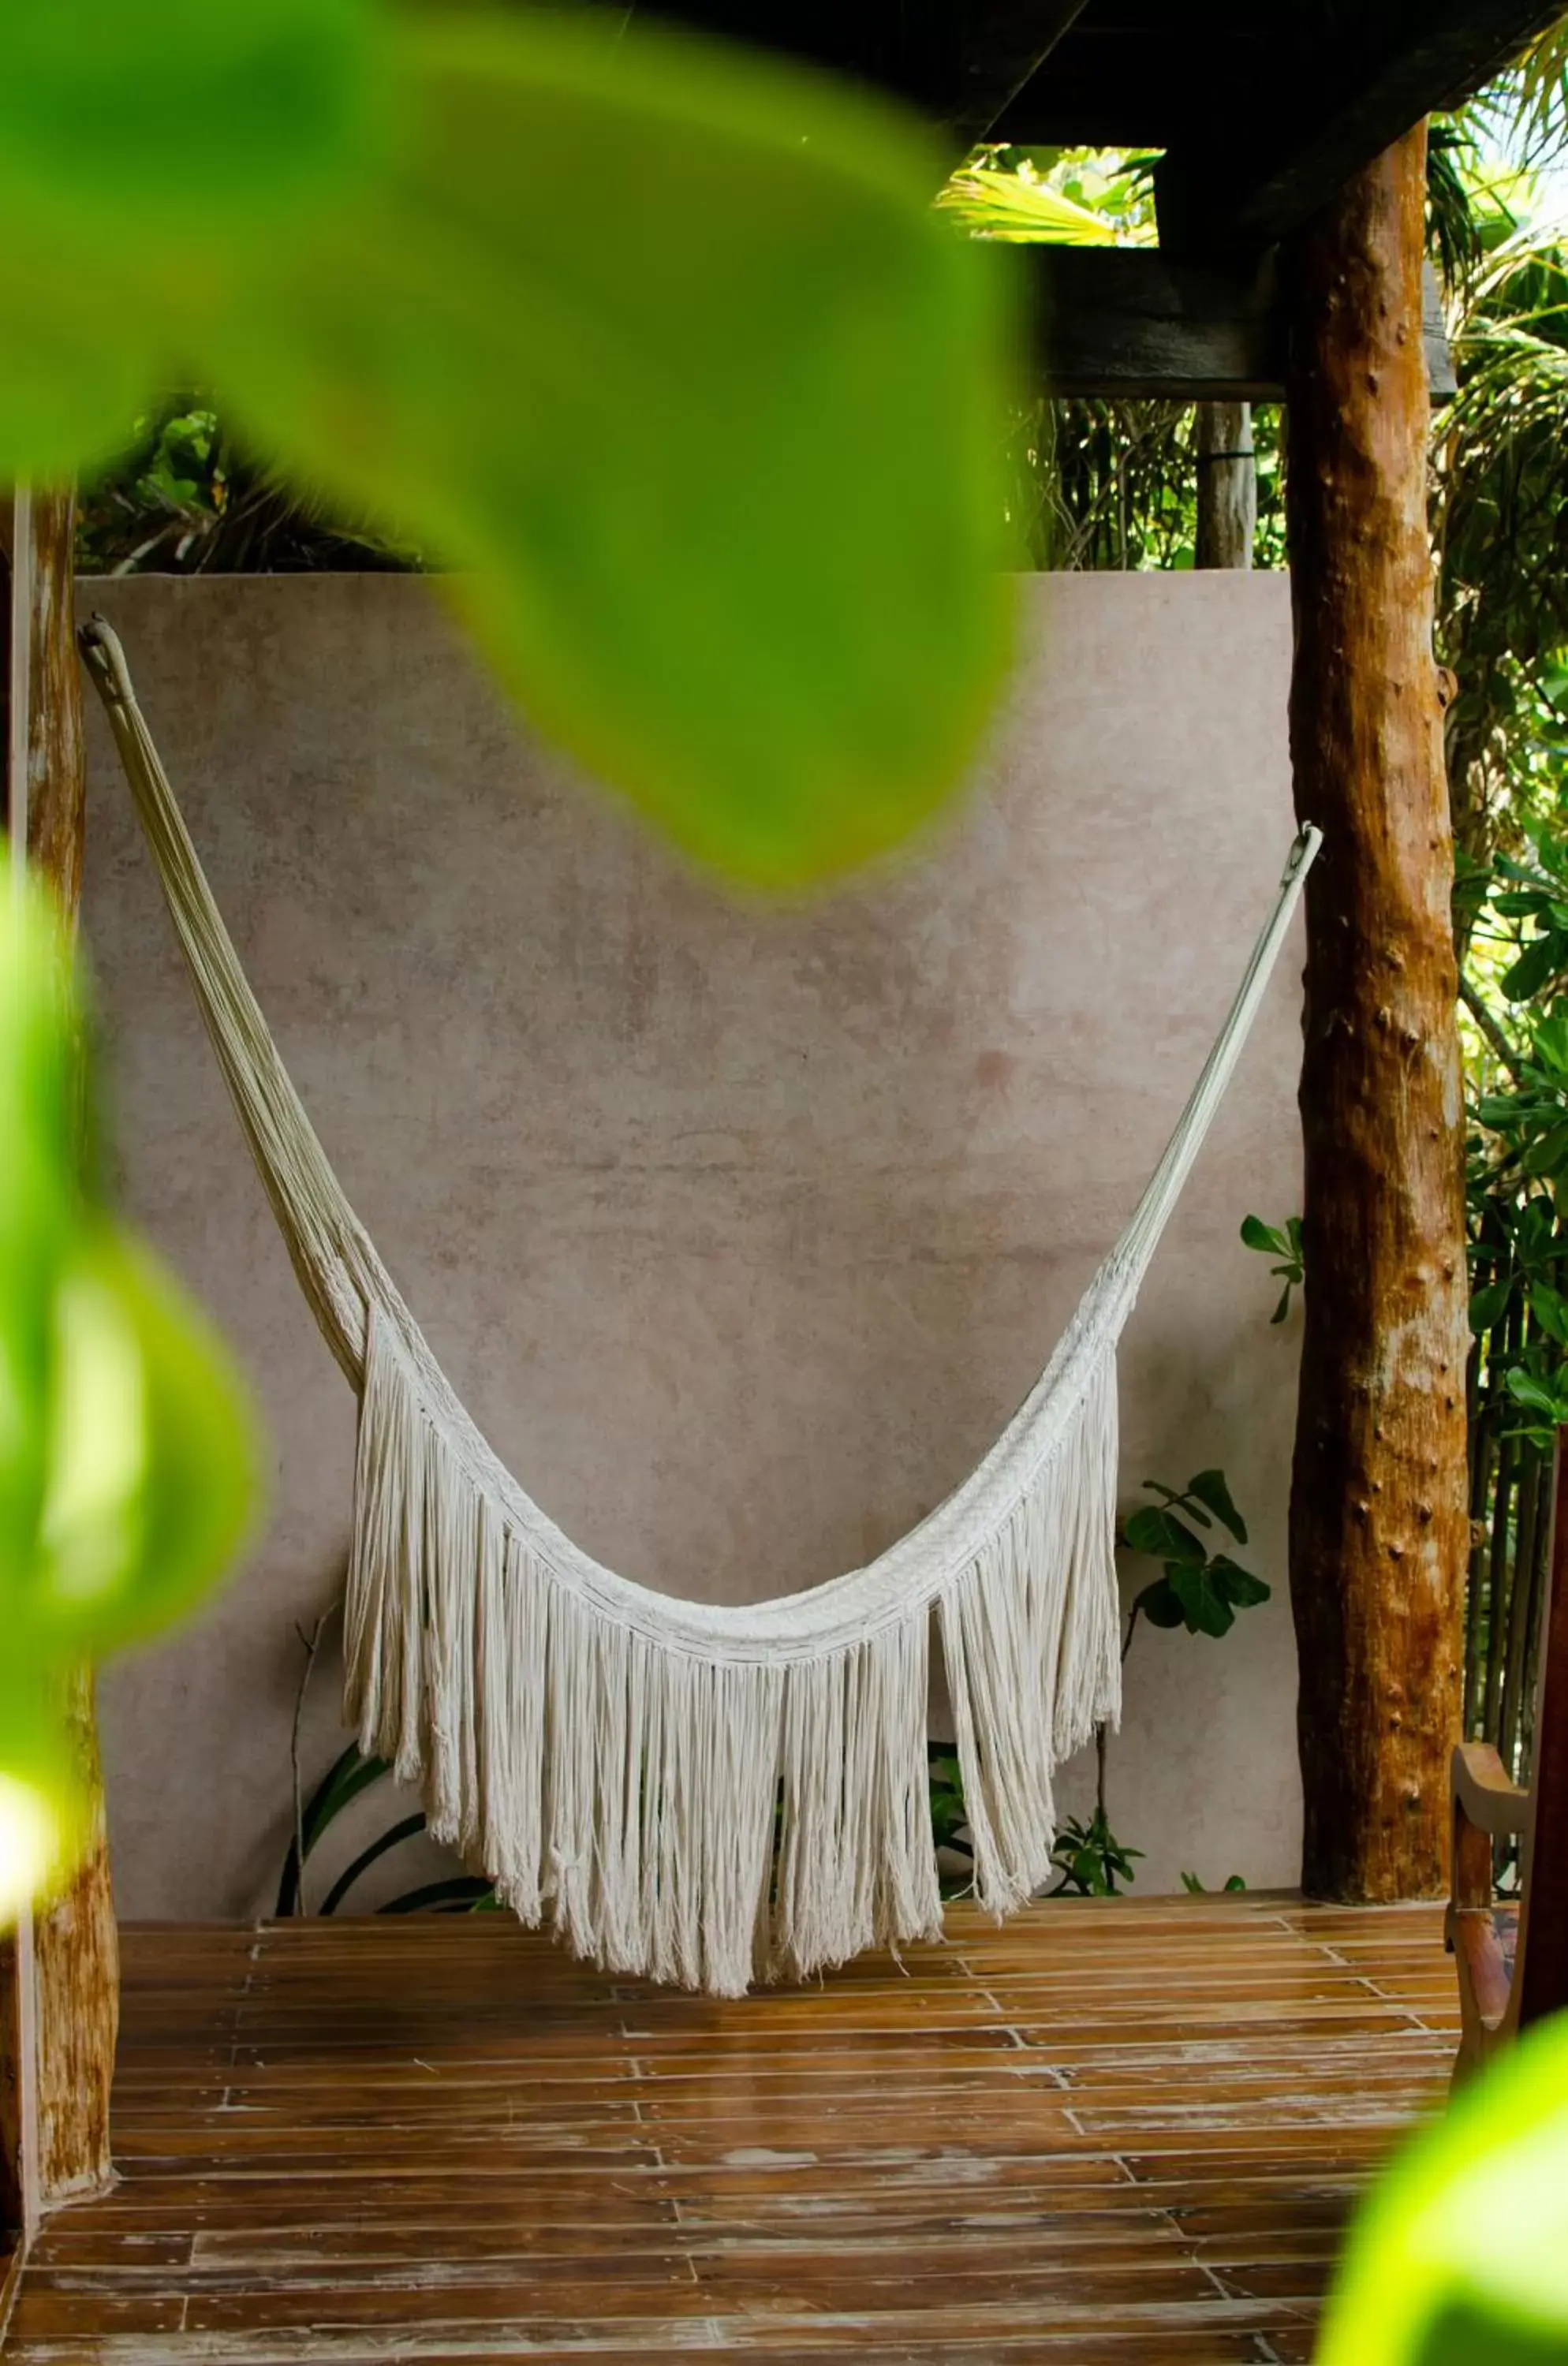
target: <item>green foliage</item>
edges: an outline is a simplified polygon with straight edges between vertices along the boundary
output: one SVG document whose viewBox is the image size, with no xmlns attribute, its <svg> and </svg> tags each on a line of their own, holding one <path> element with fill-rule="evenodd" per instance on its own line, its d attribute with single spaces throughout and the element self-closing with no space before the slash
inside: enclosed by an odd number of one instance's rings
<svg viewBox="0 0 1568 2366">
<path fill-rule="evenodd" d="M 1466 1008 L 1478 1031 L 1471 1065 L 1483 1087 L 1472 1095 L 1466 1164 L 1472 1345 L 1468 1379 L 1472 1533 L 1467 1627 L 1465 1730 L 1493 1741 L 1519 1779 L 1527 1779 L 1532 1743 L 1538 1640 L 1551 1530 L 1551 1454 L 1557 1428 L 1568 1420 L 1568 842 L 1559 831 L 1537 826 L 1521 854 L 1467 864 L 1462 882 L 1470 916 L 1465 983 Z"/>
<path fill-rule="evenodd" d="M 1222 1472 L 1216 1470 L 1198 1472 L 1180 1492 L 1151 1481 L 1144 1484 L 1160 1502 L 1134 1512 L 1123 1524 L 1122 1540 L 1131 1551 L 1162 1561 L 1165 1573 L 1134 1597 L 1133 1621 L 1141 1614 L 1155 1627 L 1220 1638 L 1230 1630 L 1238 1610 L 1268 1601 L 1271 1588 L 1222 1551 L 1213 1551 L 1199 1530 L 1211 1531 L 1216 1520 L 1236 1543 L 1246 1545 L 1247 1533 Z"/>
<path fill-rule="evenodd" d="M 1195 1872 L 1184 1871 L 1179 1875 L 1184 1889 L 1188 1894 L 1200 1895 L 1207 1894 L 1206 1887 Z M 1224 1882 L 1223 1888 L 1224 1894 L 1244 1893 L 1248 1886 L 1244 1877 L 1234 1873 Z"/>
<path fill-rule="evenodd" d="M 1519 230 L 1494 194 L 1477 199 L 1480 261 L 1450 289 L 1451 339 L 1460 387 L 1440 424 L 1434 454 L 1433 530 L 1438 558 L 1437 640 L 1458 687 L 1445 715 L 1445 736 L 1457 840 L 1472 862 L 1485 867 L 1498 851 L 1517 853 L 1530 826 L 1559 810 L 1568 781 L 1568 452 L 1561 431 L 1568 389 L 1568 258 L 1552 236 Z"/>
<path fill-rule="evenodd" d="M 10 331 L 0 377 L 0 476 L 90 472 L 170 383 L 196 382 L 281 480 L 430 557 L 448 595 L 537 723 L 626 794 L 687 851 L 757 885 L 788 888 L 881 852 L 936 809 L 971 752 L 1008 654 L 999 476 L 1009 332 L 991 259 L 931 210 L 935 155 L 900 118 L 809 75 L 595 11 L 403 11 L 368 0 L 160 0 L 104 15 L 82 0 L 16 0 L 0 36 L 0 293 Z"/>
<path fill-rule="evenodd" d="M 1111 1830 L 1102 1801 L 1088 1820 L 1069 1819 L 1061 1826 L 1053 1849 L 1053 1861 L 1062 1876 L 1052 1895 L 1069 1894 L 1100 1897 L 1121 1895 L 1121 1883 L 1131 1885 L 1136 1880 L 1133 1864 L 1145 1853 L 1120 1842 Z"/>
<path fill-rule="evenodd" d="M 1356 2222 L 1327 2304 L 1316 2366 L 1541 2366 L 1568 2357 L 1568 2016 L 1560 2015 L 1528 2034 L 1411 2143 L 1377 2185 Z"/>
<path fill-rule="evenodd" d="M 84 1116 L 89 1092 L 83 1008 L 69 952 L 46 900 L 0 865 L 0 1618 L 6 1642 L 0 1672 L 0 1922 L 35 1888 L 68 1869 L 80 1814 L 54 1706 L 62 1670 L 162 1629 L 198 1600 L 233 1558 L 256 1493 L 255 1450 L 244 1397 L 225 1351 L 171 1277 L 110 1218 L 84 1167 Z"/>
<path fill-rule="evenodd" d="M 141 569 L 162 572 L 288 572 L 327 569 L 360 572 L 404 569 L 418 563 L 413 553 L 396 550 L 368 524 L 301 497 L 237 444 L 209 401 L 177 397 L 137 424 L 133 442 L 113 469 L 79 491 L 76 514 L 76 561 L 81 571 L 113 575 Z"/>
<path fill-rule="evenodd" d="M 1247 1248 L 1278 1260 L 1270 1268 L 1271 1278 L 1282 1280 L 1284 1286 L 1269 1322 L 1280 1325 L 1288 1316 L 1292 1290 L 1304 1285 L 1304 1270 L 1302 1218 L 1291 1215 L 1283 1227 L 1271 1227 L 1251 1213 L 1244 1219 L 1239 1234 Z"/>
<path fill-rule="evenodd" d="M 301 1861 L 298 1837 L 303 1838 L 303 1860 L 307 1865 L 321 1840 L 355 1799 L 392 1774 L 389 1763 L 377 1756 L 365 1756 L 352 1741 L 340 1754 L 304 1803 L 300 1815 L 300 1834 L 289 1842 L 281 1876 L 276 1910 L 279 1920 L 298 1915 L 301 1910 Z M 388 1914 L 428 1910 L 475 1910 L 495 1903 L 492 1883 L 465 1875 L 414 1887 L 382 1904 L 377 1910 Z M 315 1910 L 323 1916 L 337 1912 L 360 1877 L 400 1845 L 426 1831 L 426 1817 L 418 1812 L 398 1819 L 373 1838 L 335 1878 Z"/>
<path fill-rule="evenodd" d="M 936 201 L 975 236 L 1011 242 L 1082 245 L 1155 244 L 1157 236 L 1150 180 L 1139 168 L 1145 160 L 1126 157 L 1121 151 L 1026 149 L 989 143 L 980 146 L 943 187 Z"/>
</svg>

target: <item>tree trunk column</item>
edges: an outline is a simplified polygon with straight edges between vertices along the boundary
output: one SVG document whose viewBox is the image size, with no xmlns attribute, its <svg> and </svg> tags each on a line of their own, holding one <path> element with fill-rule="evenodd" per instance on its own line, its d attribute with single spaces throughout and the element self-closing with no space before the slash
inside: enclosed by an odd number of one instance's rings
<svg viewBox="0 0 1568 2366">
<path fill-rule="evenodd" d="M 37 1911 L 33 1927 L 30 2012 L 21 2011 L 17 1996 L 0 2006 L 0 2081 L 21 2089 L 21 2066 L 8 2061 L 31 2021 L 32 2059 L 28 2067 L 39 2196 L 44 2203 L 97 2191 L 110 2180 L 109 2099 L 118 2021 L 118 1946 L 111 1886 L 92 1671 L 82 1665 L 61 1673 L 59 1710 L 88 1808 L 88 1841 L 83 1861 L 64 1890 Z M 69 492 L 34 493 L 28 505 L 18 502 L 12 552 L 12 632 L 25 637 L 27 661 L 15 684 L 26 705 L 19 739 L 25 751 L 28 851 L 35 873 L 48 884 L 71 926 L 76 922 L 82 885 L 85 790 L 82 685 L 74 637 L 73 500 Z M 13 1951 L 0 1976 L 14 1988 L 28 1973 Z"/>
<path fill-rule="evenodd" d="M 1196 527 L 1194 566 L 1199 569 L 1251 569 L 1257 522 L 1257 479 L 1250 401 L 1209 401 L 1199 402 L 1196 414 Z"/>
<path fill-rule="evenodd" d="M 1324 828 L 1324 851 L 1308 881 L 1303 1071 L 1305 1320 L 1291 1512 L 1289 1574 L 1300 1662 L 1299 1740 L 1304 1797 L 1303 1887 L 1319 1897 L 1373 1901 L 1437 1894 L 1447 1886 L 1447 1762 L 1460 1729 L 1467 1527 L 1464 1375 L 1468 1334 L 1462 1169 L 1463 1108 L 1450 909 L 1452 855 L 1435 660 L 1426 495 L 1429 400 L 1421 335 L 1426 131 L 1420 127 L 1359 175 L 1295 248 L 1287 498 L 1295 639 L 1290 722 L 1297 812 Z"/>
</svg>

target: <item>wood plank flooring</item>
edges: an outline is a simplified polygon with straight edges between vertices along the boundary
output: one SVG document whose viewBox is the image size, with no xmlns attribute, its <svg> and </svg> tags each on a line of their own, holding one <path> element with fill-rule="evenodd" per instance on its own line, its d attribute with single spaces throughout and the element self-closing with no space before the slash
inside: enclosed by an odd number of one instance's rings
<svg viewBox="0 0 1568 2366">
<path fill-rule="evenodd" d="M 52 2214 L 25 2273 L 6 2356 L 22 2366 L 363 2366 L 580 2359 L 617 2366 L 721 2349 L 758 2352 L 757 2366 L 946 2366 L 1304 2360 L 1347 2208 L 1404 2126 L 1441 2101 L 1455 2035 L 1454 1985 L 1436 1909 L 1342 1910 L 1255 1898 L 1044 1903 L 1001 1931 L 954 1909 L 946 1947 L 856 1964 L 818 1985 L 723 2005 L 604 1978 L 501 1916 L 129 1930 L 115 2142 L 124 2180 L 109 2198 Z"/>
</svg>

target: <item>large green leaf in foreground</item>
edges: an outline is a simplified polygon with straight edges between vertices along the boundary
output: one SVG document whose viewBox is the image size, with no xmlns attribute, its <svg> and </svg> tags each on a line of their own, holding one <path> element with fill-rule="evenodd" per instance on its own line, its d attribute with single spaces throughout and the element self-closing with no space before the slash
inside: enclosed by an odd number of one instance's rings
<svg viewBox="0 0 1568 2366">
<path fill-rule="evenodd" d="M 94 468 L 127 439 L 135 415 L 170 377 L 200 368 L 202 320 L 255 251 L 311 235 L 317 214 L 380 154 L 381 18 L 371 0 L 5 0 L 0 8 L 0 303 L 6 327 L 0 351 L 0 475 L 48 479 Z"/>
<path fill-rule="evenodd" d="M 1381 2181 L 1357 2223 L 1325 2319 L 1316 2366 L 1559 2366 L 1568 2356 L 1568 2014 L 1533 2031 L 1458 2098 L 1447 2117 L 1421 2135 Z"/>
<path fill-rule="evenodd" d="M 209 341 L 221 396 L 308 481 L 374 510 L 457 573 L 457 604 L 530 715 L 695 854 L 754 883 L 789 886 L 893 845 L 948 792 L 976 737 L 1006 656 L 996 473 L 1005 367 L 990 261 L 930 210 L 939 166 L 900 124 L 781 65 L 760 70 L 673 36 L 617 39 L 599 20 L 406 18 L 397 37 L 395 163 L 361 202 L 337 209 L 310 248 L 241 276 Z"/>
<path fill-rule="evenodd" d="M 81 1171 L 85 1090 L 82 1017 L 64 936 L 40 891 L 17 894 L 13 875 L 0 860 L 0 1928 L 29 1893 L 67 1870 L 81 1830 L 71 1759 L 59 1726 L 59 1670 L 160 1629 L 186 1610 L 230 1566 L 254 1504 L 257 1459 L 246 1399 L 226 1350 L 170 1276 L 97 1205 Z"/>
</svg>

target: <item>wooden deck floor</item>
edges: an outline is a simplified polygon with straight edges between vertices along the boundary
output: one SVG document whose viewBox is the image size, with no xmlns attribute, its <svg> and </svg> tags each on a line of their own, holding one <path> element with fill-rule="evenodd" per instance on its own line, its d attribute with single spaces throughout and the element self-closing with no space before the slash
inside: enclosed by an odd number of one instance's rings
<svg viewBox="0 0 1568 2366">
<path fill-rule="evenodd" d="M 601 1978 L 500 1917 L 130 1931 L 115 2194 L 51 2217 L 26 2272 L 6 2351 L 17 2366 L 254 2366 L 581 2358 L 613 2366 L 715 2348 L 759 2351 L 759 2366 L 818 2366 L 833 2354 L 870 2366 L 1307 2360 L 1315 2309 L 1348 2203 L 1404 2124 L 1439 2101 L 1451 2052 L 1453 1982 L 1435 1910 L 1328 1910 L 1255 1898 L 1045 1904 L 999 1932 L 960 1909 L 947 1948 L 857 1965 L 818 1987 L 722 2006 Z"/>
</svg>

